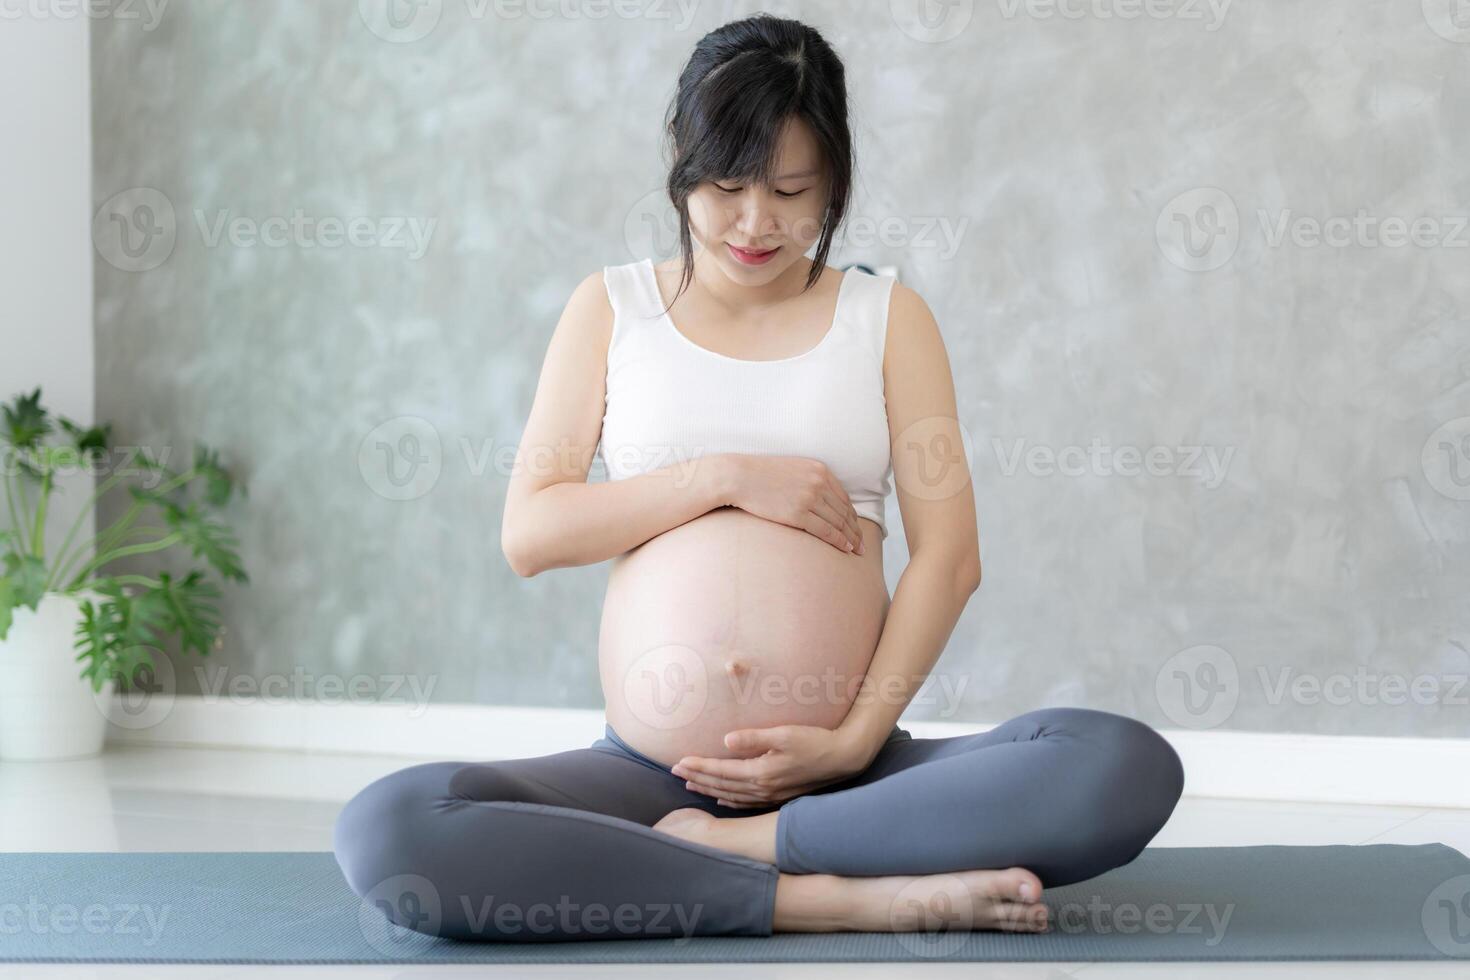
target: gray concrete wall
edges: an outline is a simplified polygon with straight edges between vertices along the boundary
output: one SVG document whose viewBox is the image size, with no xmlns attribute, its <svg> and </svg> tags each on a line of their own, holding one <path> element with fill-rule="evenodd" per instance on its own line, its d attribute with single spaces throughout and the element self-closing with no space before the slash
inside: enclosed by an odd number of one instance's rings
<svg viewBox="0 0 1470 980">
<path fill-rule="evenodd" d="M 768 5 L 820 27 L 847 62 L 861 167 L 856 208 L 833 261 L 893 265 L 935 310 L 952 358 L 980 522 L 985 578 L 911 717 L 995 721 L 1041 705 L 1079 704 L 1119 711 L 1168 727 L 1433 736 L 1470 735 L 1470 169 L 1470 32 L 1449 6 L 1293 0 L 1228 4 L 953 4 L 945 21 L 927 23 L 888 3 Z M 94 205 L 132 221 L 132 246 L 101 236 L 96 299 L 98 414 L 130 441 L 168 449 L 181 464 L 196 437 L 220 449 L 250 483 L 250 498 L 230 511 L 254 583 L 227 589 L 228 642 L 206 663 L 179 659 L 179 691 L 334 679 L 366 698 L 599 707 L 595 638 L 606 567 L 567 569 L 520 581 L 496 550 L 504 487 L 549 335 L 572 287 L 592 270 L 673 248 L 659 197 L 661 116 L 687 52 L 706 30 L 761 8 L 746 3 L 592 5 L 429 3 L 395 22 L 381 3 L 189 2 L 93 22 Z M 891 585 L 907 554 L 892 501 Z"/>
</svg>

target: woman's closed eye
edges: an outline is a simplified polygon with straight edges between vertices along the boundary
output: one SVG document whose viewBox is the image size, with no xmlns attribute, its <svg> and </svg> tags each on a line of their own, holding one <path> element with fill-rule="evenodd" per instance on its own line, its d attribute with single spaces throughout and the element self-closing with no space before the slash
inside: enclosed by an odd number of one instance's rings
<svg viewBox="0 0 1470 980">
<path fill-rule="evenodd" d="M 795 198 L 806 192 L 810 188 L 804 188 L 798 191 L 790 192 L 776 191 L 777 195 L 784 198 Z M 727 188 L 715 182 L 716 188 L 725 193 L 730 194 L 737 193 L 743 189 L 739 187 L 731 188 Z"/>
</svg>

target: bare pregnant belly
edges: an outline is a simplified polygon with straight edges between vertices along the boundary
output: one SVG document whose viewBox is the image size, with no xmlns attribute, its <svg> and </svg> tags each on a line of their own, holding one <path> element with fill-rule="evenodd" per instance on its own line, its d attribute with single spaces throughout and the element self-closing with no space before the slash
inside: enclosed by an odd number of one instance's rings
<svg viewBox="0 0 1470 980">
<path fill-rule="evenodd" d="M 685 755 L 735 757 L 722 741 L 728 731 L 796 723 L 836 728 L 859 694 L 890 603 L 882 567 L 881 533 L 876 523 L 860 518 L 867 554 L 844 553 L 809 533 L 760 518 L 736 508 L 720 508 L 662 534 L 614 560 L 600 627 L 599 666 L 609 725 L 634 749 L 670 767 Z"/>
</svg>

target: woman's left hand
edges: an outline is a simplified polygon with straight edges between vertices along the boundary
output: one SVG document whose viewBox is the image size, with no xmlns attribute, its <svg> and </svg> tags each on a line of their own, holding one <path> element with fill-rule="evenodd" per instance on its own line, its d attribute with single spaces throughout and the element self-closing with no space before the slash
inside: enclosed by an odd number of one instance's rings
<svg viewBox="0 0 1470 980">
<path fill-rule="evenodd" d="M 685 756 L 672 769 L 674 774 L 686 780 L 688 789 L 715 797 L 719 803 L 733 808 L 763 807 L 799 796 L 864 770 L 871 760 L 849 733 L 816 726 L 786 725 L 760 729 L 740 729 L 726 734 L 725 746 L 744 757 L 733 759 Z"/>
</svg>

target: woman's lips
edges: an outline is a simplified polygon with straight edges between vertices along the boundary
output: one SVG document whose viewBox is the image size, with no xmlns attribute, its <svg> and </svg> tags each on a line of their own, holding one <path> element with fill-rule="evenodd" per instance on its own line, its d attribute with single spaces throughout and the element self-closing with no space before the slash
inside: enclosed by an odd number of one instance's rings
<svg viewBox="0 0 1470 980">
<path fill-rule="evenodd" d="M 748 251 L 727 242 L 728 247 L 735 258 L 744 264 L 755 265 L 763 264 L 775 255 L 779 250 L 779 246 L 762 252 Z"/>
</svg>

